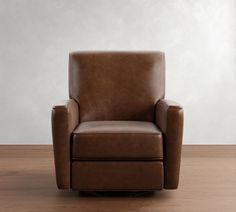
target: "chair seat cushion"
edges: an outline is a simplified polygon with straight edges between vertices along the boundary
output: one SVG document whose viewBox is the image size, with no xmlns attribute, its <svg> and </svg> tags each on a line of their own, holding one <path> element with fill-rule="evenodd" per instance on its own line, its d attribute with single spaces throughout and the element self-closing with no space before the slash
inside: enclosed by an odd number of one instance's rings
<svg viewBox="0 0 236 212">
<path fill-rule="evenodd" d="M 155 124 L 151 122 L 135 121 L 90 121 L 81 123 L 73 132 L 72 157 L 75 160 L 163 160 L 163 143 L 162 134 Z"/>
</svg>

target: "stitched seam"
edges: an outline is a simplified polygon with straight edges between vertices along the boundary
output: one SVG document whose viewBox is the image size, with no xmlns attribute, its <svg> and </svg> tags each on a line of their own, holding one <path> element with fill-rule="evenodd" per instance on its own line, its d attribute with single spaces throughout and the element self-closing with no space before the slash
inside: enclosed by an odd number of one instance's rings
<svg viewBox="0 0 236 212">
<path fill-rule="evenodd" d="M 170 107 L 172 106 L 168 107 L 168 110 L 182 110 L 184 108 L 178 107 Z"/>
<path fill-rule="evenodd" d="M 145 161 L 143 162 L 150 161 L 158 161 L 163 160 L 163 157 L 147 158 L 127 158 L 129 157 L 119 158 L 121 159 L 117 158 L 113 157 L 114 158 L 102 158 L 96 157 L 90 158 L 86 157 L 82 158 L 84 157 L 73 157 L 72 160 L 75 161 L 83 161 L 81 162 L 88 161 L 97 161 L 95 162 L 104 161 L 117 161 L 122 162 L 122 161 L 126 162 L 126 161 L 130 162 L 135 161 Z"/>
<path fill-rule="evenodd" d="M 88 133 L 77 133 L 75 132 L 72 134 L 77 135 L 84 135 L 82 136 L 87 135 L 85 136 L 89 135 L 88 136 L 107 135 L 132 135 L 132 134 L 136 136 L 138 135 L 153 136 L 158 136 L 162 135 L 162 133 L 156 134 L 152 133 L 148 134 L 142 133 L 92 133 L 94 134 Z"/>
<path fill-rule="evenodd" d="M 105 189 L 89 188 L 90 189 L 84 188 L 73 188 L 72 186 L 72 190 L 77 191 L 75 190 L 80 191 L 150 191 L 163 190 L 164 187 L 162 185 L 161 187 L 155 188 L 145 188 L 129 189 L 113 189 L 111 188 Z"/>
<path fill-rule="evenodd" d="M 68 113 L 68 108 L 66 107 L 62 107 L 60 108 L 53 108 L 52 111 L 62 111 Z"/>
</svg>

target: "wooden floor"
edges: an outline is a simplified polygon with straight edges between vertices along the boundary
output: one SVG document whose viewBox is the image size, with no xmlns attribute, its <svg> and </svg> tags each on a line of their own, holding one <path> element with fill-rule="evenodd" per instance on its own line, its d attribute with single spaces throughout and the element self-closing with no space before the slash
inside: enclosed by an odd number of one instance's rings
<svg viewBox="0 0 236 212">
<path fill-rule="evenodd" d="M 60 191 L 56 188 L 54 172 L 53 155 L 51 146 L 7 146 L 2 145 L 0 148 L 0 212 L 52 211 L 59 212 L 64 211 L 68 212 L 79 211 L 99 211 L 104 212 L 123 211 L 150 211 L 173 212 L 179 212 L 204 211 L 209 212 L 213 211 L 226 212 L 236 212 L 236 146 L 184 146 L 183 149 L 181 169 L 180 185 L 178 190 L 165 190 L 156 192 L 152 195 L 147 195 L 141 197 L 125 193 L 121 194 L 108 193 L 98 197 L 86 195 L 81 195 L 77 192 L 69 191 Z"/>
</svg>

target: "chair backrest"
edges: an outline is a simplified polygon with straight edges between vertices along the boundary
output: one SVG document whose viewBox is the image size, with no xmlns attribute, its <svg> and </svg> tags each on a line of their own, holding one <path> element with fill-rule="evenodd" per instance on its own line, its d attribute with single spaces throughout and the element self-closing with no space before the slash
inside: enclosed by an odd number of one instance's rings
<svg viewBox="0 0 236 212">
<path fill-rule="evenodd" d="M 102 120 L 127 120 L 150 121 L 154 121 L 155 105 L 158 100 L 164 98 L 165 92 L 165 64 L 164 53 L 160 52 L 72 52 L 69 57 L 69 96 L 77 101 L 80 106 L 80 122 Z"/>
</svg>

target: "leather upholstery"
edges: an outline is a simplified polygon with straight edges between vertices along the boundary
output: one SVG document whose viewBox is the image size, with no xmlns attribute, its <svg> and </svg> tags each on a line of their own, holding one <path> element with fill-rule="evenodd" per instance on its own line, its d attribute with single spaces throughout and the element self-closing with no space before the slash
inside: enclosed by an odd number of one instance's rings
<svg viewBox="0 0 236 212">
<path fill-rule="evenodd" d="M 160 52 L 108 52 L 76 52 L 70 54 L 69 73 L 69 89 L 70 97 L 76 100 L 80 105 L 80 121 L 113 120 L 150 121 L 154 121 L 155 104 L 160 99 L 164 97 L 165 85 L 165 71 L 164 54 Z"/>
<path fill-rule="evenodd" d="M 143 190 L 146 191 L 158 190 L 163 188 L 163 163 L 159 161 L 150 161 L 146 162 L 140 161 L 111 161 L 107 162 L 101 161 L 77 161 L 72 163 L 72 188 L 76 190 L 85 191 L 101 191 L 117 191 L 126 190 L 130 191 L 134 190 L 139 191 Z"/>
<path fill-rule="evenodd" d="M 156 123 L 162 131 L 164 135 L 164 173 L 165 171 L 164 179 L 165 177 L 164 184 L 165 189 L 176 189 L 178 186 L 181 155 L 182 142 L 183 128 L 183 111 L 182 107 L 175 102 L 168 100 L 160 100 L 156 106 Z"/>
<path fill-rule="evenodd" d="M 183 129 L 183 109 L 178 104 L 168 100 L 164 100 L 165 88 L 165 67 L 164 54 L 160 52 L 76 52 L 69 55 L 69 94 L 70 98 L 67 102 L 55 106 L 52 111 L 52 129 L 57 186 L 61 189 L 92 190 L 155 190 L 164 188 L 169 189 L 174 189 L 178 187 Z"/>
<path fill-rule="evenodd" d="M 72 156 L 74 160 L 163 160 L 163 148 L 162 135 L 160 130 L 156 126 L 156 125 L 150 122 L 126 121 L 93 121 L 89 122 L 84 122 L 79 125 L 74 131 L 73 141 Z"/>
<path fill-rule="evenodd" d="M 56 176 L 58 188 L 65 189 L 70 188 L 70 168 L 71 164 L 70 153 L 70 140 L 71 134 L 74 129 L 78 124 L 79 113 L 78 110 L 78 104 L 73 100 L 71 99 L 52 108 L 52 132 L 53 138 L 54 156 L 55 162 Z"/>
</svg>

